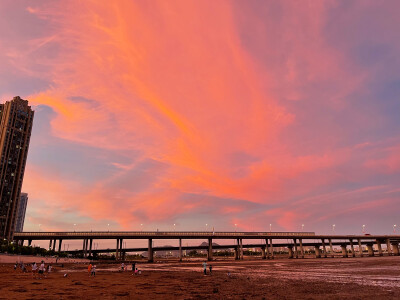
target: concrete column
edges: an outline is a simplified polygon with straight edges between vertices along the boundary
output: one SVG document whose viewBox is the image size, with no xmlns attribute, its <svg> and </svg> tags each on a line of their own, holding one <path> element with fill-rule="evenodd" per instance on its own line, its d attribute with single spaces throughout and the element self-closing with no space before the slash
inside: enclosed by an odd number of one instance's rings
<svg viewBox="0 0 400 300">
<path fill-rule="evenodd" d="M 298 258 L 298 254 L 297 243 L 296 239 L 293 239 L 294 243 L 294 254 L 295 258 Z"/>
<path fill-rule="evenodd" d="M 292 246 L 288 246 L 288 251 L 289 257 L 287 258 L 293 258 L 293 247 Z"/>
<path fill-rule="evenodd" d="M 320 248 L 317 244 L 315 247 L 315 254 L 316 258 L 321 258 L 321 255 Z"/>
<path fill-rule="evenodd" d="M 239 260 L 239 246 L 237 246 L 234 248 L 235 254 L 235 260 Z"/>
<path fill-rule="evenodd" d="M 393 254 L 392 253 L 390 239 L 387 239 L 386 242 L 387 247 L 387 251 L 389 256 Z"/>
<path fill-rule="evenodd" d="M 32 244 L 32 240 L 28 240 L 28 246 L 30 247 Z"/>
<path fill-rule="evenodd" d="M 325 239 L 320 240 L 322 241 L 323 251 L 324 255 L 324 258 L 327 258 L 327 252 L 326 248 Z"/>
<path fill-rule="evenodd" d="M 183 257 L 182 250 L 182 239 L 179 239 L 179 261 L 182 261 Z"/>
<path fill-rule="evenodd" d="M 354 248 L 353 241 L 352 239 L 348 240 L 350 241 L 350 245 L 352 254 L 352 258 L 353 257 L 357 256 L 355 254 Z"/>
<path fill-rule="evenodd" d="M 398 256 L 399 254 L 399 247 L 397 241 L 396 243 L 392 243 L 393 251 L 393 255 Z"/>
<path fill-rule="evenodd" d="M 93 239 L 90 239 L 89 248 L 89 256 L 93 255 L 92 254 L 92 249 Z"/>
<path fill-rule="evenodd" d="M 362 248 L 361 239 L 358 239 L 359 253 L 361 258 L 362 256 L 363 258 L 363 252 Z"/>
<path fill-rule="evenodd" d="M 266 247 L 264 246 L 261 247 L 262 255 L 262 259 L 266 259 Z"/>
<path fill-rule="evenodd" d="M 50 238 L 49 245 L 49 250 L 51 250 L 52 244 L 52 240 Z"/>
<path fill-rule="evenodd" d="M 208 239 L 208 261 L 212 261 L 213 259 L 212 244 L 212 239 Z"/>
<path fill-rule="evenodd" d="M 367 246 L 368 254 L 371 258 L 372 256 L 373 258 L 374 254 L 373 248 L 371 244 L 368 244 Z"/>
<path fill-rule="evenodd" d="M 265 239 L 266 245 L 266 258 L 269 259 L 270 259 L 270 252 L 269 243 L 268 239 Z"/>
<path fill-rule="evenodd" d="M 383 254 L 382 250 L 381 241 L 380 240 L 376 240 L 377 245 L 378 249 L 379 256 L 383 256 Z"/>
<path fill-rule="evenodd" d="M 334 252 L 333 248 L 332 241 L 330 238 L 329 241 L 330 249 L 332 257 L 334 257 Z"/>
<path fill-rule="evenodd" d="M 302 242 L 302 239 L 299 239 L 300 248 L 301 254 L 301 258 L 304 258 L 304 250 Z"/>
<path fill-rule="evenodd" d="M 62 243 L 62 239 L 60 239 L 59 242 L 58 252 L 61 252 Z"/>
<path fill-rule="evenodd" d="M 119 258 L 119 248 L 120 244 L 119 243 L 119 239 L 117 239 L 116 242 L 116 249 L 115 253 L 116 251 L 115 258 L 117 261 Z"/>
<path fill-rule="evenodd" d="M 55 238 L 53 241 L 53 247 L 52 248 L 54 252 L 56 249 L 56 244 L 57 240 Z"/>
<path fill-rule="evenodd" d="M 274 259 L 274 255 L 273 242 L 272 238 L 270 238 L 270 245 L 271 255 L 271 259 Z"/>
<path fill-rule="evenodd" d="M 152 239 L 149 239 L 148 242 L 148 262 L 153 262 L 154 258 L 153 259 L 153 254 Z"/>
<path fill-rule="evenodd" d="M 239 253 L 240 257 L 240 260 L 243 260 L 244 258 L 243 247 L 243 243 L 242 239 L 239 240 L 240 244 L 240 255 Z"/>
<path fill-rule="evenodd" d="M 348 255 L 346 247 L 346 244 L 342 244 L 341 247 L 342 251 L 342 255 L 345 259 L 346 257 L 347 259 Z"/>
</svg>

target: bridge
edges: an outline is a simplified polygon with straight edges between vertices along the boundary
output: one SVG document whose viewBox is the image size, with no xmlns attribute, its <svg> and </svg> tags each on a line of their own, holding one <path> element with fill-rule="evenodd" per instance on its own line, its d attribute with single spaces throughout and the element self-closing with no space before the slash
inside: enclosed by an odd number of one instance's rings
<svg viewBox="0 0 400 300">
<path fill-rule="evenodd" d="M 83 244 L 81 252 L 85 258 L 95 253 L 115 252 L 116 259 L 125 259 L 125 253 L 147 251 L 149 263 L 154 261 L 154 251 L 179 251 L 179 259 L 182 260 L 184 250 L 206 249 L 208 260 L 213 260 L 213 249 L 233 249 L 235 253 L 235 259 L 239 260 L 243 259 L 243 248 L 261 248 L 262 259 L 274 258 L 274 248 L 283 247 L 287 249 L 289 258 L 304 258 L 305 247 L 313 247 L 316 258 L 333 256 L 333 246 L 341 246 L 343 257 L 354 256 L 364 257 L 363 246 L 367 248 L 367 256 L 375 256 L 373 248 L 375 244 L 379 256 L 383 256 L 383 245 L 388 255 L 399 255 L 399 249 L 400 235 L 317 235 L 313 232 L 201 232 L 137 231 L 101 231 L 79 232 L 22 232 L 14 234 L 14 240 L 22 246 L 26 240 L 31 245 L 33 240 L 49 240 L 49 249 L 57 250 L 57 240 L 59 253 L 64 240 L 82 240 Z M 116 249 L 93 249 L 93 240 L 116 240 Z M 122 248 L 123 240 L 148 240 L 148 248 Z M 163 240 L 166 239 L 179 241 L 179 247 L 153 247 L 153 240 Z M 182 240 L 206 240 L 206 246 L 182 246 Z M 222 245 L 213 245 L 214 240 L 233 240 L 234 244 Z M 243 244 L 243 240 L 262 240 L 266 243 Z M 73 254 L 78 251 L 66 251 Z M 357 254 L 354 246 L 358 248 Z"/>
</svg>

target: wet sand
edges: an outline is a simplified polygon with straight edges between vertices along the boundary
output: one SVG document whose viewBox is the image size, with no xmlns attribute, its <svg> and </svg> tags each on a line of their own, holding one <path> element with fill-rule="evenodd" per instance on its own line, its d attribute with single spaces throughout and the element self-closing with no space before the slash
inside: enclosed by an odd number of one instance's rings
<svg viewBox="0 0 400 300">
<path fill-rule="evenodd" d="M 234 299 L 377 299 L 400 299 L 400 257 L 364 257 L 366 258 L 304 259 L 246 260 L 238 262 L 232 261 L 213 261 L 213 274 L 204 276 L 202 272 L 201 261 L 189 262 L 162 262 L 152 264 L 140 263 L 136 266 L 142 271 L 142 275 L 132 275 L 131 271 L 121 272 L 117 271 L 119 264 L 108 264 L 96 263 L 98 271 L 95 278 L 90 278 L 87 273 L 87 264 L 65 264 L 63 269 L 55 264 L 56 270 L 44 279 L 33 279 L 31 273 L 25 274 L 20 271 L 14 271 L 12 264 L 0 264 L 0 299 L 70 299 L 74 298 L 99 299 Z M 68 277 L 64 278 L 63 273 L 68 273 Z"/>
</svg>

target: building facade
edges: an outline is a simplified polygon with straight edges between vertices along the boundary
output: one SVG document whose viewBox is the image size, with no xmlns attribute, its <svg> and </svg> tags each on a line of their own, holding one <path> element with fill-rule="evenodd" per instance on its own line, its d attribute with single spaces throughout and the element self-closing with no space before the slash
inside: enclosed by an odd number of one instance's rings
<svg viewBox="0 0 400 300">
<path fill-rule="evenodd" d="M 15 230 L 15 232 L 23 232 L 23 228 L 24 224 L 26 210 L 28 199 L 28 194 L 26 193 L 21 193 L 20 196 L 20 201 L 18 206 L 16 223 Z"/>
<path fill-rule="evenodd" d="M 12 100 L 0 105 L 0 199 L 0 238 L 11 240 L 15 229 L 20 199 L 21 190 L 27 157 L 33 121 L 34 113 L 30 106 L 28 106 L 28 101 L 24 100 L 17 96 Z"/>
</svg>

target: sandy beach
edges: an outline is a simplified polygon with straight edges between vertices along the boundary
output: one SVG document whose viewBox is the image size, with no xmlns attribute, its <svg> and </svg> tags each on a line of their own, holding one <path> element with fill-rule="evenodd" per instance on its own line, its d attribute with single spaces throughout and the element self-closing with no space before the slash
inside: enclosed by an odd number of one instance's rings
<svg viewBox="0 0 400 300">
<path fill-rule="evenodd" d="M 74 298 L 97 299 L 261 299 L 366 299 L 400 299 L 400 257 L 365 258 L 305 259 L 301 260 L 277 259 L 273 260 L 217 261 L 212 262 L 213 270 L 212 275 L 203 275 L 201 261 L 187 262 L 166 261 L 150 264 L 142 262 L 136 265 L 143 274 L 134 276 L 129 265 L 129 271 L 122 272 L 118 271 L 120 265 L 96 262 L 97 268 L 96 277 L 89 277 L 87 271 L 87 263 L 66 263 L 62 268 L 60 264 L 53 264 L 54 272 L 41 279 L 33 279 L 31 273 L 23 273 L 19 270 L 14 271 L 13 264 L 1 264 L 0 269 L 1 286 L 0 299 L 70 299 Z"/>
</svg>

